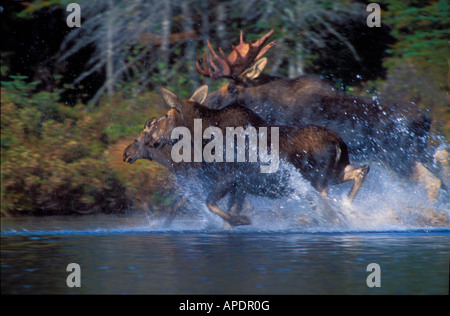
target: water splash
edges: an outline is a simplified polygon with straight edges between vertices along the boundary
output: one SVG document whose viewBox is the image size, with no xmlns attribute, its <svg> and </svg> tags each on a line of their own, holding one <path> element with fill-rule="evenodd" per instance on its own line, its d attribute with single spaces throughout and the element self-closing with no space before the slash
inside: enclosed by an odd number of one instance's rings
<svg viewBox="0 0 450 316">
<path fill-rule="evenodd" d="M 145 214 L 121 216 L 115 215 L 80 216 L 74 217 L 67 216 L 46 218 L 3 219 L 1 235 L 6 236 L 76 235 L 142 233 L 248 233 L 335 233 L 358 232 L 422 232 L 450 230 L 450 202 L 449 193 L 442 192 L 435 204 L 430 202 L 424 190 L 418 185 L 378 165 L 371 164 L 371 170 L 355 200 L 351 204 L 346 196 L 350 190 L 351 182 L 329 187 L 330 206 L 326 204 L 323 199 L 293 167 L 287 166 L 291 174 L 290 183 L 294 190 L 289 196 L 277 199 L 249 196 L 246 209 L 242 213 L 250 218 L 251 225 L 231 228 L 226 226 L 223 220 L 208 210 L 205 204 L 205 193 L 196 179 L 188 179 L 182 184 L 186 189 L 184 193 L 189 197 L 188 208 L 176 216 L 173 222 L 168 227 L 165 215 L 150 212 Z M 226 197 L 219 205 L 225 209 L 228 204 Z"/>
<path fill-rule="evenodd" d="M 450 200 L 447 193 L 442 192 L 437 201 L 433 203 L 429 200 L 426 193 L 421 186 L 407 179 L 399 177 L 395 172 L 387 170 L 380 165 L 371 164 L 371 171 L 356 198 L 351 204 L 346 195 L 350 190 L 351 182 L 329 187 L 329 203 L 327 203 L 293 167 L 288 166 L 291 175 L 290 184 L 294 189 L 293 193 L 286 197 L 277 199 L 249 196 L 248 199 L 253 208 L 242 213 L 251 219 L 252 225 L 232 228 L 236 231 L 270 231 L 303 232 L 327 232 L 406 231 L 420 229 L 450 229 Z M 190 208 L 194 210 L 195 215 L 186 213 L 182 220 L 185 225 L 189 222 L 189 218 L 197 222 L 199 229 L 210 230 L 217 230 L 224 229 L 224 222 L 217 216 L 207 210 L 204 199 L 205 194 L 197 183 L 183 184 L 188 188 L 185 193 L 190 197 Z M 225 198 L 220 205 L 225 209 L 228 202 Z M 176 219 L 173 225 L 178 225 Z"/>
</svg>

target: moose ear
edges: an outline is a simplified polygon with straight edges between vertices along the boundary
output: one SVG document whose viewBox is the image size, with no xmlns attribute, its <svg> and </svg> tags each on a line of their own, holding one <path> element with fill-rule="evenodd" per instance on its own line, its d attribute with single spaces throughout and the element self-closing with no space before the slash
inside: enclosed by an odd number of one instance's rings
<svg viewBox="0 0 450 316">
<path fill-rule="evenodd" d="M 202 104 L 205 100 L 208 94 L 208 86 L 206 85 L 202 85 L 204 86 L 199 87 L 193 94 L 189 100 L 189 101 L 193 101 L 199 103 L 197 104 Z"/>
<path fill-rule="evenodd" d="M 244 77 L 248 79 L 255 79 L 260 76 L 264 69 L 267 64 L 267 58 L 264 57 L 264 58 L 259 59 L 255 64 L 244 73 Z"/>
<path fill-rule="evenodd" d="M 163 99 L 168 106 L 172 108 L 176 108 L 177 110 L 181 111 L 183 107 L 183 103 L 178 98 L 175 94 L 167 89 L 163 88 L 161 88 L 161 94 Z"/>
<path fill-rule="evenodd" d="M 144 125 L 144 129 L 146 129 L 146 130 L 150 128 L 151 126 L 157 122 L 157 118 L 156 117 L 152 117 L 152 118 L 146 121 Z"/>
</svg>

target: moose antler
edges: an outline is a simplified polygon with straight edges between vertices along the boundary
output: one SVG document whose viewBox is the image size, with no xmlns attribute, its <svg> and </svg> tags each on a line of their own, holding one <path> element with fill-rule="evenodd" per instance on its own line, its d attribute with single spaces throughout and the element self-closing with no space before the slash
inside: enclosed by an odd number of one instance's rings
<svg viewBox="0 0 450 316">
<path fill-rule="evenodd" d="M 197 69 L 200 74 L 210 77 L 214 79 L 225 78 L 238 79 L 241 74 L 255 61 L 261 58 L 269 49 L 275 45 L 275 42 L 272 42 L 263 47 L 265 43 L 274 32 L 273 29 L 254 43 L 245 43 L 243 37 L 243 32 L 240 33 L 240 42 L 238 46 L 234 47 L 231 53 L 226 58 L 222 49 L 219 46 L 219 51 L 222 57 L 219 57 L 208 40 L 207 43 L 210 53 L 204 52 L 203 59 L 204 69 L 201 68 L 199 62 L 196 63 Z M 212 57 L 219 63 L 220 67 L 216 65 Z"/>
</svg>

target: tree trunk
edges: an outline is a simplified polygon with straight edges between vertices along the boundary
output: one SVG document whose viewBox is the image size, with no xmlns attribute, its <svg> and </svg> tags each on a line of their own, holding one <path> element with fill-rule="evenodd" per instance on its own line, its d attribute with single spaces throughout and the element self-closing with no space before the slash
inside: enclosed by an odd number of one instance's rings
<svg viewBox="0 0 450 316">
<path fill-rule="evenodd" d="M 301 45 L 297 43 L 295 46 L 293 54 L 290 56 L 292 56 L 289 61 L 288 70 L 288 76 L 291 78 L 295 78 L 303 74 L 304 74 L 304 63 L 302 46 Z"/>
<path fill-rule="evenodd" d="M 163 0 L 162 23 L 162 33 L 160 47 L 160 59 L 162 67 L 160 70 L 162 75 L 165 76 L 168 74 L 169 52 L 170 45 L 171 23 L 171 5 L 170 0 Z"/>
<path fill-rule="evenodd" d="M 270 63 L 270 75 L 277 76 L 279 75 L 278 71 L 283 62 L 285 55 L 285 51 L 282 46 L 277 46 L 279 47 L 275 47 L 273 52 L 272 52 L 274 60 L 274 61 Z M 282 43 L 283 43 L 285 38 L 281 37 L 277 39 L 277 42 Z"/>
<path fill-rule="evenodd" d="M 193 92 L 199 85 L 199 76 L 196 70 L 196 65 L 195 67 L 196 59 L 196 53 L 195 49 L 196 47 L 196 43 L 192 38 L 187 41 L 185 52 L 185 58 L 184 62 L 187 66 L 186 68 L 190 79 Z M 183 28 L 184 32 L 189 33 L 194 33 L 192 16 L 189 5 L 190 3 L 183 1 L 181 5 L 182 5 L 182 10 L 184 19 Z"/>
<path fill-rule="evenodd" d="M 113 35 L 114 31 L 113 29 L 114 25 L 113 21 L 114 17 L 114 11 L 113 4 L 112 0 L 108 0 L 108 11 L 106 29 L 106 82 L 107 92 L 108 96 L 112 96 L 114 89 L 114 85 L 113 74 L 114 70 L 113 63 Z"/>
<path fill-rule="evenodd" d="M 202 2 L 202 10 L 201 14 L 202 22 L 201 28 L 203 45 L 204 49 L 208 48 L 207 47 L 207 41 L 209 38 L 210 34 L 209 11 L 209 5 L 207 1 L 203 1 L 205 2 Z"/>
<path fill-rule="evenodd" d="M 225 26 L 227 16 L 225 15 L 227 14 L 226 9 L 226 3 L 222 2 L 216 7 L 216 32 L 218 40 L 218 45 L 221 47 L 228 47 L 228 44 L 226 38 L 226 24 Z"/>
</svg>

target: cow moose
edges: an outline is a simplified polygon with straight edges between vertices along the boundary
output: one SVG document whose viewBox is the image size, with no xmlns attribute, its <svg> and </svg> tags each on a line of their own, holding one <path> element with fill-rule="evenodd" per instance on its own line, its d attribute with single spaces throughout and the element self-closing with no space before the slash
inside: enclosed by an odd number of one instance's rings
<svg viewBox="0 0 450 316">
<path fill-rule="evenodd" d="M 303 75 L 297 78 L 282 78 L 261 74 L 268 60 L 261 57 L 274 45 L 274 41 L 264 46 L 274 31 L 272 30 L 254 43 L 245 43 L 241 32 L 239 43 L 227 57 L 219 47 L 221 57 L 216 53 L 211 44 L 207 42 L 210 53 L 205 52 L 203 58 L 203 67 L 197 61 L 197 69 L 201 75 L 215 79 L 228 78 L 230 82 L 208 96 L 204 103 L 206 107 L 217 109 L 225 107 L 236 102 L 251 110 L 270 124 L 300 126 L 312 124 L 325 127 L 339 134 L 348 146 L 353 160 L 379 162 L 393 170 L 398 174 L 420 182 L 426 177 L 434 183 L 422 183 L 427 189 L 428 196 L 435 201 L 443 181 L 425 168 L 423 163 L 428 162 L 433 158 L 427 149 L 427 141 L 432 121 L 430 117 L 411 103 L 397 103 L 375 98 L 356 96 L 339 91 L 320 77 L 313 75 Z"/>
<path fill-rule="evenodd" d="M 167 168 L 170 172 L 174 174 L 177 180 L 188 177 L 195 177 L 196 166 L 198 169 L 198 164 L 194 163 L 189 165 L 185 164 L 174 163 L 171 157 L 171 150 L 170 146 L 161 146 L 157 148 L 147 145 L 155 140 L 154 139 L 161 137 L 163 132 L 167 130 L 166 123 L 167 123 L 166 116 L 158 120 L 154 117 L 145 122 L 144 129 L 132 143 L 124 150 L 124 161 L 133 164 L 138 159 L 144 159 L 157 162 Z M 169 226 L 172 222 L 177 212 L 181 209 L 187 207 L 187 198 L 181 195 L 170 208 L 169 211 L 169 215 L 165 222 L 165 226 Z"/>
<path fill-rule="evenodd" d="M 335 184 L 353 180 L 353 184 L 348 197 L 353 200 L 361 187 L 369 170 L 369 166 L 355 166 L 350 164 L 347 146 L 337 134 L 323 127 L 310 125 L 302 127 L 276 126 L 279 130 L 279 153 L 281 159 L 293 165 L 313 187 L 325 197 L 329 183 Z M 289 174 L 282 171 L 271 173 L 260 173 L 261 161 L 252 162 L 248 160 L 241 162 L 187 162 L 181 161 L 170 165 L 171 169 L 175 165 L 181 165 L 172 170 L 183 168 L 190 169 L 192 175 L 200 179 L 207 191 L 206 204 L 209 210 L 218 215 L 230 225 L 246 225 L 250 223 L 249 218 L 239 215 L 246 193 L 274 198 L 283 196 L 290 192 L 288 181 Z M 219 110 L 210 109 L 202 105 L 207 96 L 208 86 L 201 86 L 189 100 L 179 100 L 175 94 L 166 89 L 161 89 L 163 99 L 170 108 L 166 115 L 157 121 L 149 120 L 136 140 L 124 150 L 124 161 L 132 163 L 138 159 L 149 159 L 151 148 L 166 151 L 175 145 L 178 139 L 172 139 L 172 133 L 176 127 L 184 127 L 192 133 L 196 133 L 194 123 L 197 118 L 202 120 L 202 135 L 208 127 L 214 127 L 225 133 L 227 128 L 252 127 L 260 129 L 268 127 L 265 121 L 250 110 L 236 103 Z M 217 203 L 229 193 L 232 194 L 229 212 L 224 212 Z M 206 149 L 207 143 L 203 138 L 202 150 Z M 236 151 L 236 145 L 230 150 Z M 193 140 L 190 146 L 195 147 Z M 272 131 L 268 136 L 272 137 Z"/>
<path fill-rule="evenodd" d="M 178 184 L 183 185 L 185 179 L 190 179 L 195 181 L 199 180 L 199 168 L 201 164 L 193 162 L 191 163 L 175 163 L 171 156 L 172 147 L 161 143 L 156 145 L 156 140 L 164 136 L 173 127 L 169 127 L 168 122 L 172 119 L 166 115 L 159 119 L 151 118 L 145 122 L 144 129 L 132 143 L 124 150 L 124 161 L 132 164 L 139 159 L 146 159 L 150 161 L 154 161 L 166 167 L 169 171 L 173 173 L 177 180 Z M 172 222 L 180 209 L 189 207 L 188 197 L 182 195 L 169 209 L 169 214 L 165 222 L 165 226 L 169 226 Z M 229 191 L 230 201 L 236 201 L 236 190 Z M 247 209 L 253 208 L 247 199 L 244 207 Z M 230 209 L 236 209 L 236 205 L 232 207 L 230 204 Z"/>
</svg>

